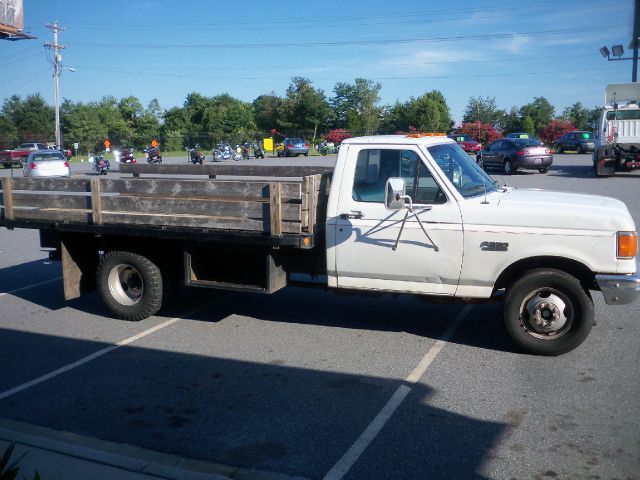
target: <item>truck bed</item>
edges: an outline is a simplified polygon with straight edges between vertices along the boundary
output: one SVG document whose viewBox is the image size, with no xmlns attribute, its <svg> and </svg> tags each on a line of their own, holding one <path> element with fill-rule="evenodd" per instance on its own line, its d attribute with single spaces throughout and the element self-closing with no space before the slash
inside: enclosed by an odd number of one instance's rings
<svg viewBox="0 0 640 480">
<path fill-rule="evenodd" d="M 121 165 L 121 172 L 133 173 L 135 177 L 121 178 L 92 176 L 65 178 L 2 178 L 0 226 L 91 232 L 97 234 L 112 232 L 151 236 L 157 235 L 191 238 L 195 236 L 210 235 L 275 245 L 288 245 L 311 249 L 324 224 L 330 174 L 311 167 L 282 167 L 230 165 L 133 165 Z M 183 175 L 207 175 L 209 179 L 187 178 Z M 154 178 L 140 178 L 141 174 L 155 174 Z"/>
</svg>

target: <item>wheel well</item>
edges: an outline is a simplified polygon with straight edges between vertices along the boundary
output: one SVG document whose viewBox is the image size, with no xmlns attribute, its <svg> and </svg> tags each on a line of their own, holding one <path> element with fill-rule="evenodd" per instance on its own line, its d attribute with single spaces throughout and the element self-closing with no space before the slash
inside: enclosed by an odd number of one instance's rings
<svg viewBox="0 0 640 480">
<path fill-rule="evenodd" d="M 520 260 L 506 268 L 498 277 L 495 283 L 493 293 L 510 285 L 528 271 L 541 268 L 548 268 L 563 271 L 573 276 L 578 279 L 586 290 L 591 290 L 596 289 L 595 274 L 586 266 L 578 261 L 561 257 L 544 256 L 532 257 Z"/>
</svg>

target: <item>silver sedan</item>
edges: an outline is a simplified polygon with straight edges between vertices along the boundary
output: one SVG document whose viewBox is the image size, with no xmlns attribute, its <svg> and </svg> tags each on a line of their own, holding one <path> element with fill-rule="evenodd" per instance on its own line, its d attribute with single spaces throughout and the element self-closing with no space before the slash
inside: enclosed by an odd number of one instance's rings
<svg viewBox="0 0 640 480">
<path fill-rule="evenodd" d="M 51 150 L 38 150 L 30 153 L 27 160 L 24 165 L 23 170 L 24 177 L 70 177 L 70 168 L 69 163 L 62 152 Z"/>
</svg>

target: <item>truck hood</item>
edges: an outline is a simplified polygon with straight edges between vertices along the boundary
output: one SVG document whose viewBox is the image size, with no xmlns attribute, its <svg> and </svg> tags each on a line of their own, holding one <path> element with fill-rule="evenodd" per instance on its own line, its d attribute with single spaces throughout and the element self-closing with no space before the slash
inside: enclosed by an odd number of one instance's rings
<svg viewBox="0 0 640 480">
<path fill-rule="evenodd" d="M 635 225 L 627 207 L 623 202 L 613 198 L 600 196 L 547 191 L 536 189 L 508 189 L 497 202 L 498 217 L 502 225 L 579 230 L 620 231 L 635 231 Z"/>
</svg>

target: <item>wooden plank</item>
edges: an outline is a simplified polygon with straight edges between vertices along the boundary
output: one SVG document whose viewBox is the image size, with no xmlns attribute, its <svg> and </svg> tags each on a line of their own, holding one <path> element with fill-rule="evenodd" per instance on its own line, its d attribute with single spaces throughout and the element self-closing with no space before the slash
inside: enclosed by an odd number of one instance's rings
<svg viewBox="0 0 640 480">
<path fill-rule="evenodd" d="M 282 208 L 281 193 L 282 187 L 280 183 L 274 182 L 269 185 L 270 195 L 270 231 L 271 235 L 279 236 L 282 235 Z"/>
<path fill-rule="evenodd" d="M 120 164 L 119 171 L 122 173 L 128 173 L 136 175 L 144 174 L 175 175 L 211 175 L 276 177 L 296 177 L 298 178 L 310 175 L 324 173 L 332 173 L 333 167 L 311 166 L 293 166 L 271 165 L 217 165 L 165 164 L 156 165 L 140 164 Z"/>
<path fill-rule="evenodd" d="M 14 178 L 14 190 L 41 191 L 85 192 L 90 192 L 90 184 L 89 179 L 81 178 L 52 178 L 44 177 L 40 178 L 35 177 L 31 178 Z"/>
<path fill-rule="evenodd" d="M 216 217 L 246 218 L 259 220 L 268 218 L 269 212 L 269 202 L 260 200 L 255 202 L 237 201 L 222 201 L 210 198 L 193 199 L 189 198 L 163 197 L 111 196 L 101 196 L 102 211 L 119 212 L 126 212 L 156 214 L 189 214 Z M 301 215 L 301 204 L 282 204 L 282 218 L 287 221 L 300 221 Z"/>
<path fill-rule="evenodd" d="M 91 209 L 90 198 L 85 192 L 72 195 L 63 195 L 56 192 L 50 193 L 33 193 L 22 191 L 14 192 L 14 207 L 27 207 L 48 208 L 71 209 Z"/>
<path fill-rule="evenodd" d="M 315 229 L 316 217 L 316 207 L 317 203 L 316 184 L 318 179 L 316 175 L 308 176 L 309 181 L 308 184 L 309 188 L 308 193 L 309 191 L 308 229 L 309 233 L 314 233 Z"/>
<path fill-rule="evenodd" d="M 103 223 L 106 225 L 110 224 L 121 225 L 141 225 L 162 226 L 169 230 L 173 227 L 184 227 L 198 229 L 214 229 L 254 231 L 265 232 L 264 222 L 259 220 L 191 215 L 151 215 L 142 213 L 120 212 L 112 212 L 103 210 Z M 282 222 L 282 229 L 283 233 L 301 233 L 300 222 Z"/>
<path fill-rule="evenodd" d="M 43 221 L 63 223 L 74 223 L 89 224 L 91 220 L 91 210 L 49 209 L 14 209 L 14 220 L 26 220 Z"/>
<path fill-rule="evenodd" d="M 102 214 L 101 189 L 101 182 L 99 178 L 91 179 L 91 197 L 92 219 L 92 223 L 99 225 L 103 223 Z"/>
<path fill-rule="evenodd" d="M 4 177 L 2 180 L 3 195 L 4 214 L 4 218 L 8 220 L 14 220 L 14 210 L 13 185 L 13 178 L 8 177 Z"/>
<path fill-rule="evenodd" d="M 224 198 L 234 198 L 241 197 L 245 200 L 269 199 L 269 182 L 253 181 L 196 180 L 182 180 L 154 178 L 154 179 L 121 178 L 119 179 L 102 179 L 102 192 L 109 193 L 118 193 L 132 195 L 157 195 L 177 197 L 193 197 L 202 196 Z M 283 199 L 287 201 L 301 198 L 301 189 L 300 182 L 283 182 Z"/>
</svg>

